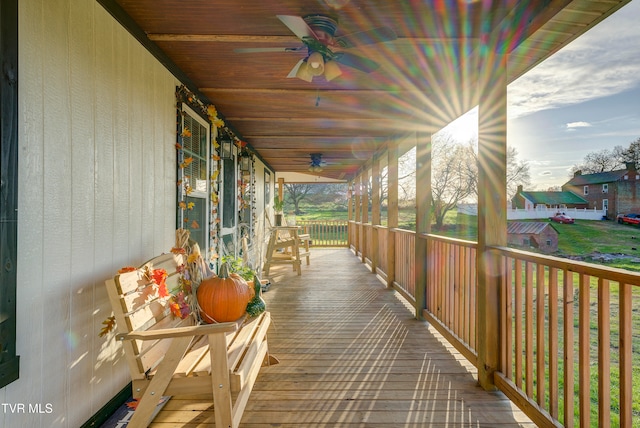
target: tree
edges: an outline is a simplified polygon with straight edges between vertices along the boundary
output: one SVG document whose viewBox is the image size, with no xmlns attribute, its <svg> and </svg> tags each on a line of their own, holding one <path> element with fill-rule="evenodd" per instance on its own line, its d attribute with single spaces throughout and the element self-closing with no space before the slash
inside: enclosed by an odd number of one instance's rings
<svg viewBox="0 0 640 428">
<path fill-rule="evenodd" d="M 436 228 L 442 227 L 446 213 L 455 208 L 461 202 L 474 193 L 477 173 L 476 157 L 473 146 L 469 144 L 459 144 L 450 134 L 442 134 L 434 138 L 432 149 L 432 190 L 433 214 Z"/>
<path fill-rule="evenodd" d="M 591 152 L 585 155 L 583 162 L 580 164 L 574 165 L 571 170 L 571 176 L 575 175 L 575 173 L 579 171 L 583 174 L 591 174 L 612 171 L 619 168 L 622 164 L 620 158 L 622 149 L 615 150 L 603 149 L 602 150 Z"/>
<path fill-rule="evenodd" d="M 620 164 L 624 164 L 630 162 L 635 162 L 636 166 L 640 167 L 640 137 L 634 141 L 630 143 L 629 148 L 625 149 L 619 145 L 614 148 L 614 152 L 618 157 Z"/>
<path fill-rule="evenodd" d="M 518 159 L 518 153 L 516 148 L 511 146 L 507 148 L 507 197 L 509 201 L 516 195 L 518 186 L 521 185 L 525 188 L 531 186 L 531 179 L 530 170 L 528 162 Z"/>
<path fill-rule="evenodd" d="M 299 207 L 300 202 L 313 192 L 315 185 L 311 184 L 306 184 L 286 183 L 284 185 L 290 200 L 294 203 L 294 214 L 299 215 L 301 214 Z"/>
<path fill-rule="evenodd" d="M 531 185 L 530 167 L 528 162 L 523 160 L 518 160 L 518 153 L 515 147 L 511 146 L 507 148 L 506 159 L 506 170 L 507 197 L 509 201 L 516 195 L 518 186 L 521 185 L 525 188 Z M 473 188 L 473 192 L 476 197 L 478 193 L 477 184 L 477 154 L 474 149 L 474 160 L 476 167 L 476 171 L 472 173 L 474 177 Z M 469 143 L 474 144 L 475 140 Z"/>
</svg>

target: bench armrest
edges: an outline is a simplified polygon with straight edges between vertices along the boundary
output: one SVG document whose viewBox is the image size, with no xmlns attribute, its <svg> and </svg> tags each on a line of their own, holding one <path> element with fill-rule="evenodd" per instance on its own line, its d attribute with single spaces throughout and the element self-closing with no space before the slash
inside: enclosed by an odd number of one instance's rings
<svg viewBox="0 0 640 428">
<path fill-rule="evenodd" d="M 233 332 L 238 329 L 238 325 L 234 322 L 223 323 L 204 325 L 200 325 L 163 329 L 144 331 L 136 331 L 125 334 L 120 334 L 115 337 L 119 340 L 152 340 L 190 336 L 196 336 L 213 334 L 218 333 L 224 333 Z"/>
</svg>

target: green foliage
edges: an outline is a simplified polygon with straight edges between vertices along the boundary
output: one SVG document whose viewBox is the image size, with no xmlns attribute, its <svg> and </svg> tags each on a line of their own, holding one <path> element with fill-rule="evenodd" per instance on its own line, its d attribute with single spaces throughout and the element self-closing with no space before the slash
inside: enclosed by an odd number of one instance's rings
<svg viewBox="0 0 640 428">
<path fill-rule="evenodd" d="M 282 201 L 277 194 L 276 196 L 275 194 L 273 204 L 274 202 L 274 210 L 279 213 L 282 213 L 284 208 L 284 197 Z"/>
<path fill-rule="evenodd" d="M 252 281 L 255 275 L 255 271 L 245 264 L 242 258 L 237 257 L 230 255 L 227 256 L 223 256 L 221 260 L 222 263 L 227 263 L 230 273 L 236 273 L 242 277 L 246 281 Z"/>
</svg>

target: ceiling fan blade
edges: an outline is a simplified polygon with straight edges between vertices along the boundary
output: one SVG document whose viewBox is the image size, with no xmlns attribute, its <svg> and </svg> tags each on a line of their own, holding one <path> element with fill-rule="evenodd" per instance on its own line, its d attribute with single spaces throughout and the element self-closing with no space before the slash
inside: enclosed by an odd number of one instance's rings
<svg viewBox="0 0 640 428">
<path fill-rule="evenodd" d="M 380 43 L 391 41 L 397 39 L 397 35 L 394 30 L 389 27 L 380 27 L 369 30 L 353 33 L 337 37 L 334 38 L 334 42 L 339 46 L 345 48 L 350 48 L 361 45 Z"/>
<path fill-rule="evenodd" d="M 268 47 L 260 48 L 242 48 L 234 49 L 234 53 L 250 53 L 273 52 L 295 52 L 304 49 L 304 45 L 299 47 L 276 47 L 266 48 Z"/>
<path fill-rule="evenodd" d="M 357 69 L 366 73 L 372 72 L 379 68 L 380 65 L 376 62 L 367 58 L 363 57 L 347 52 L 339 52 L 335 54 L 335 60 L 341 64 Z"/>
<path fill-rule="evenodd" d="M 297 76 L 298 70 L 303 63 L 304 63 L 304 59 L 300 59 L 297 63 L 292 69 L 287 76 L 287 78 L 296 78 Z"/>
<path fill-rule="evenodd" d="M 302 17 L 297 16 L 285 15 L 276 15 L 298 38 L 302 39 L 311 37 L 316 40 L 318 39 L 317 35 L 313 31 L 307 24 Z"/>
</svg>

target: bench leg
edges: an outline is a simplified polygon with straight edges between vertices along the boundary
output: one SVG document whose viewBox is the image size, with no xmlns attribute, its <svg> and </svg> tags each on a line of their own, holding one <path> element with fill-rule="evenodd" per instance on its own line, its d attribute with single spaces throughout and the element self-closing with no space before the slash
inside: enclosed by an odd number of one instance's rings
<svg viewBox="0 0 640 428">
<path fill-rule="evenodd" d="M 132 418 L 127 426 L 131 428 L 146 428 L 151 421 L 154 412 L 171 379 L 187 348 L 191 344 L 192 336 L 174 338 L 169 349 L 165 355 L 156 372 L 140 400 Z"/>
<path fill-rule="evenodd" d="M 228 362 L 226 350 L 227 346 L 226 336 L 219 334 L 209 335 L 212 387 L 214 407 L 215 424 L 216 428 L 237 428 L 233 423 L 233 410 Z"/>
</svg>

